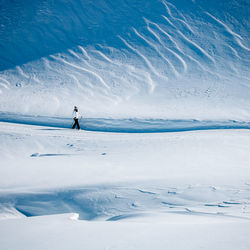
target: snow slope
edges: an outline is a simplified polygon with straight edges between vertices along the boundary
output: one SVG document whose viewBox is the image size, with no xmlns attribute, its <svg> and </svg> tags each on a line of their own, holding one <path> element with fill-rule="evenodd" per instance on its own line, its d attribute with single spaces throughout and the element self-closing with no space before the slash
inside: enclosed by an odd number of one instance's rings
<svg viewBox="0 0 250 250">
<path fill-rule="evenodd" d="M 1 98 L 0 107 L 1 111 L 46 115 L 69 116 L 73 105 L 77 104 L 87 117 L 147 117 L 181 119 L 249 119 L 250 96 L 249 85 L 249 2 L 244 0 L 216 1 L 193 1 L 189 0 L 167 1 L 163 0 L 95 1 L 78 0 L 70 2 L 64 0 L 54 1 L 33 1 L 11 2 L 3 0 L 1 4 L 0 47 L 0 82 Z"/>
<path fill-rule="evenodd" d="M 190 0 L 73 0 L 50 0 L 16 1 L 0 0 L 0 216 L 0 250 L 23 249 L 27 250 L 62 249 L 68 250 L 111 249 L 155 249 L 159 250 L 172 249 L 237 249 L 250 249 L 250 139 L 249 10 L 249 2 L 245 0 L 216 1 Z M 69 130 L 72 123 L 71 117 L 73 105 L 79 105 L 82 131 Z"/>
</svg>

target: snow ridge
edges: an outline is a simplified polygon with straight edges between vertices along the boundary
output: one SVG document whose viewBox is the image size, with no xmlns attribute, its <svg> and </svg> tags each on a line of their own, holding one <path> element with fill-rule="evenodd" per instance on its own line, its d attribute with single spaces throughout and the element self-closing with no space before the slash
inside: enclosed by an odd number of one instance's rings
<svg viewBox="0 0 250 250">
<path fill-rule="evenodd" d="M 25 13 L 19 22 L 24 24 L 17 29 L 9 4 L 5 3 L 2 10 L 9 15 L 9 19 L 2 19 L 0 63 L 0 87 L 1 95 L 0 110 L 4 111 L 45 115 L 53 115 L 58 112 L 62 117 L 70 114 L 72 106 L 76 103 L 90 115 L 116 116 L 122 111 L 124 117 L 139 116 L 181 118 L 186 112 L 194 119 L 196 114 L 199 118 L 207 111 L 207 120 L 211 113 L 217 113 L 219 106 L 221 111 L 218 116 L 225 114 L 229 117 L 232 109 L 234 114 L 239 114 L 238 109 L 243 110 L 244 116 L 249 117 L 249 71 L 247 66 L 249 62 L 249 46 L 247 38 L 249 34 L 245 27 L 247 21 L 245 1 L 238 1 L 237 7 L 241 14 L 240 19 L 237 12 L 233 12 L 231 7 L 236 3 L 230 1 L 218 12 L 219 7 L 213 2 L 195 4 L 188 1 L 156 1 L 148 0 L 146 7 L 143 1 L 121 1 L 119 4 L 98 0 L 95 11 L 91 2 L 84 3 L 80 0 L 68 3 L 61 0 L 53 4 L 46 0 L 40 5 L 35 2 L 28 8 L 23 9 Z M 28 26 L 30 31 L 24 42 L 20 32 L 28 32 Z M 25 16 L 30 18 L 35 9 L 36 13 L 29 24 Z M 21 6 L 12 5 L 13 10 L 20 10 Z M 17 103 L 11 108 L 8 103 Z M 17 35 L 12 37 L 8 30 Z M 233 23 L 229 20 L 241 20 Z M 29 101 L 26 101 L 26 96 L 30 96 Z M 48 104 L 42 103 L 45 98 Z"/>
</svg>

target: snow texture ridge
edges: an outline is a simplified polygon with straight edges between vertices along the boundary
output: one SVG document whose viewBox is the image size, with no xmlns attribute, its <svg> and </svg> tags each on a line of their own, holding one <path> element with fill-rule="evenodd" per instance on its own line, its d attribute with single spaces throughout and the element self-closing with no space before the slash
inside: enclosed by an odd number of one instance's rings
<svg viewBox="0 0 250 250">
<path fill-rule="evenodd" d="M 26 0 L 20 1 L 0 0 L 0 214 L 0 249 L 51 250 L 113 249 L 118 250 L 214 249 L 223 250 L 250 250 L 250 153 L 250 41 L 249 16 L 250 2 L 246 0 L 124 0 Z M 72 108 L 78 106 L 81 130 L 73 130 Z"/>
<path fill-rule="evenodd" d="M 144 183 L 143 188 L 139 188 L 137 184 L 130 183 L 130 187 L 126 186 L 100 186 L 66 189 L 68 190 L 52 190 L 36 193 L 14 193 L 6 195 L 0 193 L 0 202 L 3 208 L 0 211 L 0 219 L 24 217 L 38 216 L 55 214 L 76 213 L 70 217 L 73 220 L 97 220 L 116 221 L 121 220 L 132 221 L 145 221 L 150 220 L 158 222 L 157 218 L 169 214 L 192 216 L 200 216 L 209 217 L 212 222 L 218 220 L 232 218 L 249 221 L 250 206 L 248 197 L 249 187 L 248 183 L 244 187 L 236 188 L 218 187 L 210 186 L 208 187 L 199 185 L 182 187 L 169 187 L 159 184 L 153 187 Z M 162 220 L 162 224 L 170 222 Z"/>
<path fill-rule="evenodd" d="M 34 1 L 25 8 L 26 1 L 11 4 L 7 1 L 1 1 L 0 46 L 0 87 L 1 95 L 0 110 L 11 112 L 66 116 L 70 114 L 72 106 L 76 104 L 89 116 L 158 117 L 177 119 L 188 114 L 190 118 L 201 118 L 222 117 L 226 119 L 249 118 L 249 47 L 249 23 L 248 14 L 249 4 L 246 0 L 234 1 L 195 1 L 187 0 L 169 1 L 161 0 L 113 1 L 99 0 L 94 2 L 79 0 L 71 2 L 60 0 L 55 2 L 47 1 Z M 21 13 L 18 17 L 14 13 Z"/>
<path fill-rule="evenodd" d="M 145 133 L 174 132 L 191 131 L 200 130 L 233 129 L 250 129 L 250 122 L 239 121 L 231 120 L 220 120 L 216 121 L 210 120 L 178 120 L 156 119 L 125 119 L 91 118 L 80 118 L 79 122 L 82 129 L 89 131 L 113 132 L 128 133 Z M 6 113 L 0 112 L 0 122 L 5 122 L 44 126 L 60 128 L 72 128 L 72 118 L 53 117 L 39 116 L 23 115 L 10 113 Z"/>
</svg>

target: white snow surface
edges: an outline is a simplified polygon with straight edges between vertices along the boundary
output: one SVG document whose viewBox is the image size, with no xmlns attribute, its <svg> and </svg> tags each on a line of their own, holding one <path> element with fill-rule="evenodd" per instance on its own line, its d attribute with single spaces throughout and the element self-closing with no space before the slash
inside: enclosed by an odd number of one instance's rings
<svg viewBox="0 0 250 250">
<path fill-rule="evenodd" d="M 1 235 L 1 243 L 2 249 L 18 249 L 22 250 L 29 249 L 53 250 L 56 249 L 67 250 L 71 249 L 78 250 L 86 249 L 97 250 L 115 250 L 120 249 L 124 250 L 179 249 L 216 249 L 214 250 L 228 249 L 232 250 L 237 249 L 248 249 L 250 244 L 249 235 L 249 222 L 230 219 L 219 219 L 214 223 L 209 222 L 209 217 L 206 222 L 200 223 L 200 216 L 189 217 L 176 215 L 170 217 L 176 221 L 173 223 L 164 223 L 162 220 L 168 220 L 169 216 L 163 215 L 160 222 L 149 223 L 107 222 L 95 222 L 75 221 L 70 219 L 71 214 L 65 214 L 66 215 L 47 216 L 7 221 L 2 221 L 0 229 Z M 13 240 L 8 240 L 9 236 L 14 231 L 18 231 Z"/>
<path fill-rule="evenodd" d="M 9 250 L 173 250 L 217 249 L 222 250 L 250 250 L 250 82 L 249 1 L 243 0 L 167 0 L 68 0 L 18 1 L 0 0 L 0 250 Z M 81 131 L 71 130 L 72 122 L 71 116 L 74 105 L 79 107 Z"/>
<path fill-rule="evenodd" d="M 34 1 L 27 6 L 23 3 L 10 3 L 4 0 L 0 7 L 2 16 L 0 23 L 0 63 L 0 110 L 13 113 L 52 116 L 70 117 L 73 105 L 77 105 L 86 117 L 146 118 L 191 119 L 240 119 L 250 121 L 250 94 L 249 55 L 250 51 L 249 34 L 249 3 L 244 0 L 201 1 L 181 0 L 172 1 L 160 0 L 129 0 L 111 1 L 97 0 L 93 3 L 88 0 L 77 0 L 69 3 L 64 0 L 52 1 Z M 24 13 L 19 17 L 14 13 Z"/>
<path fill-rule="evenodd" d="M 250 202 L 249 198 L 250 188 L 250 133 L 248 129 L 234 130 L 209 130 L 163 133 L 119 133 L 80 131 L 75 131 L 62 128 L 48 127 L 0 122 L 1 159 L 0 178 L 1 187 L 0 192 L 0 243 L 1 249 L 150 249 L 236 249 L 248 249 L 250 245 Z"/>
</svg>

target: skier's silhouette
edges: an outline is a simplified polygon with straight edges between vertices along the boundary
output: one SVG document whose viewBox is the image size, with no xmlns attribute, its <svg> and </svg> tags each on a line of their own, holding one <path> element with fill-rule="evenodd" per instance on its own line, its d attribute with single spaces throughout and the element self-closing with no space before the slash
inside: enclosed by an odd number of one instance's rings
<svg viewBox="0 0 250 250">
<path fill-rule="evenodd" d="M 75 128 L 77 125 L 77 129 L 80 130 L 80 126 L 78 121 L 79 115 L 78 109 L 77 106 L 74 106 L 73 116 L 74 122 L 73 127 L 72 125 L 72 129 L 76 129 Z"/>
</svg>

